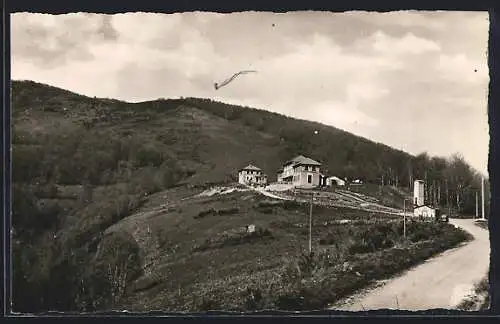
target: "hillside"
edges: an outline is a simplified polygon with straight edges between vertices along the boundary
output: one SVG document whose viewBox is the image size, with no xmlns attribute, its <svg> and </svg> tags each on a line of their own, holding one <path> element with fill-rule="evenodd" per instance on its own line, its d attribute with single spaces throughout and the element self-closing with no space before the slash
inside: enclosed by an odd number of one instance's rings
<svg viewBox="0 0 500 324">
<path fill-rule="evenodd" d="M 400 169 L 412 157 L 407 154 L 353 135 L 330 126 L 299 120 L 260 110 L 233 106 L 202 99 L 162 100 L 139 103 L 127 103 L 113 100 L 90 98 L 52 87 L 32 82 L 14 82 L 12 86 L 14 129 L 14 140 L 28 142 L 43 135 L 65 135 L 73 138 L 90 137 L 109 138 L 112 142 L 104 144 L 107 148 L 132 141 L 146 147 L 149 155 L 161 155 L 164 159 L 172 158 L 197 171 L 198 176 L 191 179 L 193 183 L 207 181 L 202 177 L 207 175 L 217 181 L 225 181 L 235 176 L 235 170 L 251 161 L 260 166 L 273 179 L 282 162 L 296 154 L 303 153 L 322 161 L 329 173 L 351 178 L 356 177 L 377 181 L 378 174 L 372 161 L 379 160 L 386 165 L 393 161 Z M 319 130 L 319 134 L 313 137 L 314 130 Z M 405 178 L 401 177 L 400 182 L 404 184 Z"/>
<path fill-rule="evenodd" d="M 473 171 L 459 158 L 449 161 L 424 155 L 415 157 L 331 127 L 258 110 L 193 98 L 132 103 L 108 99 L 90 98 L 53 87 L 29 81 L 12 81 L 13 164 L 13 227 L 14 301 L 19 310 L 73 309 L 100 309 L 119 304 L 139 308 L 137 302 L 143 297 L 148 306 L 165 305 L 164 301 L 155 300 L 161 291 L 172 307 L 201 301 L 175 301 L 173 289 L 182 289 L 196 272 L 186 274 L 186 278 L 175 281 L 179 288 L 156 284 L 156 276 L 179 275 L 186 265 L 201 268 L 204 263 L 189 256 L 196 245 L 206 262 L 210 262 L 211 251 L 224 242 L 237 242 L 255 239 L 230 232 L 250 222 L 260 223 L 262 230 L 258 236 L 279 238 L 275 249 L 300 251 L 303 245 L 296 234 L 281 230 L 282 223 L 272 223 L 268 214 L 279 214 L 283 221 L 288 219 L 286 208 L 254 210 L 259 198 L 246 194 L 227 196 L 236 210 L 218 204 L 218 197 L 203 203 L 194 196 L 212 185 L 228 184 L 235 181 L 237 169 L 249 163 L 257 164 L 273 179 L 282 162 L 295 154 L 305 154 L 323 162 L 330 174 L 366 179 L 376 191 L 383 177 L 384 185 L 400 187 L 394 192 L 407 192 L 413 178 L 426 176 L 435 189 L 446 181 L 450 193 L 440 190 L 441 202 L 447 197 L 465 212 L 472 198 L 467 191 L 477 180 Z M 229 222 L 221 215 L 205 218 L 200 216 L 212 206 L 237 218 Z M 254 250 L 251 259 L 231 260 L 240 268 L 259 257 Z M 222 262 L 232 269 L 228 258 L 236 254 L 230 248 L 222 254 Z M 294 212 L 302 219 L 303 206 L 295 206 Z M 207 224 L 199 227 L 195 217 L 203 218 Z M 326 210 L 326 219 L 339 212 Z M 140 297 L 137 291 L 147 291 L 147 296 Z M 209 240 L 208 233 L 214 233 L 214 241 Z M 269 274 L 275 270 L 267 263 Z M 341 212 L 336 218 L 344 217 L 347 212 Z M 178 299 L 188 294 L 179 292 Z M 240 205 L 235 202 L 250 199 Z M 189 292 L 197 288 L 188 285 Z M 165 258 L 155 262 L 158 255 Z M 289 241 L 292 247 L 282 245 Z M 381 193 L 394 191 L 385 189 Z"/>
</svg>

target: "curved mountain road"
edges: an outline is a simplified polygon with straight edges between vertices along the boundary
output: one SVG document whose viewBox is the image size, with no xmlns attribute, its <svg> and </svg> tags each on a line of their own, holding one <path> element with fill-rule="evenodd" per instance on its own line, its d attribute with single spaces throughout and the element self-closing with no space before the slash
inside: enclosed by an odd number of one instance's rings
<svg viewBox="0 0 500 324">
<path fill-rule="evenodd" d="M 447 309 L 454 309 L 472 290 L 474 285 L 482 279 L 487 274 L 489 267 L 490 244 L 488 231 L 474 224 L 474 220 L 468 219 L 450 219 L 450 223 L 469 232 L 474 236 L 474 240 L 463 246 L 446 251 L 422 264 L 411 269 L 399 277 L 389 280 L 382 286 L 360 295 L 351 297 L 347 305 L 332 306 L 332 310 L 353 311 L 360 311 L 381 309 L 422 310 L 442 308 Z"/>
</svg>

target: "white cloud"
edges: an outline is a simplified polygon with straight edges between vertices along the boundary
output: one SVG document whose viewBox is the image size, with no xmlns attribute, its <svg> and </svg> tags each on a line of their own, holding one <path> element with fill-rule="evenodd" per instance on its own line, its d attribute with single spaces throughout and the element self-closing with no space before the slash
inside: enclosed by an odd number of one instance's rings
<svg viewBox="0 0 500 324">
<path fill-rule="evenodd" d="M 312 116 L 313 116 L 315 120 L 320 120 L 327 124 L 337 125 L 339 127 L 348 130 L 354 130 L 354 127 L 361 126 L 375 127 L 379 124 L 378 120 L 365 114 L 354 106 L 347 103 L 334 101 L 323 102 L 311 107 Z M 307 116 L 306 112 L 302 117 Z M 311 117 L 307 118 L 311 120 Z"/>
<path fill-rule="evenodd" d="M 481 61 L 468 58 L 466 54 L 460 53 L 461 54 L 447 55 L 440 55 L 436 67 L 441 74 L 441 77 L 448 80 L 456 82 L 463 82 L 475 84 L 486 84 L 489 78 L 489 74 L 486 57 Z"/>
<path fill-rule="evenodd" d="M 348 97 L 352 102 L 356 102 L 379 99 L 389 94 L 390 92 L 388 89 L 377 85 L 374 81 L 373 83 L 369 83 L 361 84 L 363 83 L 355 84 L 349 84 L 347 87 L 347 91 Z"/>
<path fill-rule="evenodd" d="M 399 56 L 400 55 L 417 55 L 429 52 L 438 52 L 441 50 L 439 45 L 436 42 L 418 37 L 416 37 L 413 33 L 409 32 L 403 38 L 391 37 L 380 31 L 375 32 L 373 35 L 373 47 L 374 51 L 383 55 Z"/>
</svg>

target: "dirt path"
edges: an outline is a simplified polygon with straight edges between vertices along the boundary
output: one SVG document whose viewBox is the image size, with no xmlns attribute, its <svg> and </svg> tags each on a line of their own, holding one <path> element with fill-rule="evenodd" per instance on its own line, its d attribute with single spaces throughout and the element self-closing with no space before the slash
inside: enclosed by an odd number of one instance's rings
<svg viewBox="0 0 500 324">
<path fill-rule="evenodd" d="M 384 285 L 359 296 L 353 296 L 344 306 L 334 306 L 331 308 L 337 310 L 356 311 L 383 309 L 420 310 L 441 308 L 448 309 L 453 309 L 472 291 L 474 284 L 480 281 L 487 273 L 489 266 L 489 255 L 490 251 L 488 231 L 474 224 L 473 220 L 467 219 L 463 220 L 451 219 L 450 223 L 460 227 L 472 234 L 475 239 L 464 246 L 447 251 L 410 270 L 401 276 L 387 281 Z"/>
</svg>

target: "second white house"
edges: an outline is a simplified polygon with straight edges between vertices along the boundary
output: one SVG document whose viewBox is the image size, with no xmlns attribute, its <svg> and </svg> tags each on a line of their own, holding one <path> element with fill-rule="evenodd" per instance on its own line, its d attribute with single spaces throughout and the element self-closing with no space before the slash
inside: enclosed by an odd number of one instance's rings
<svg viewBox="0 0 500 324">
<path fill-rule="evenodd" d="M 238 177 L 238 181 L 240 184 L 253 185 L 263 185 L 267 184 L 267 175 L 263 173 L 262 169 L 253 165 L 249 164 L 249 165 L 239 170 Z"/>
<path fill-rule="evenodd" d="M 283 165 L 283 169 L 278 172 L 278 181 L 292 184 L 296 187 L 302 187 L 309 188 L 316 187 L 320 185 L 320 178 L 321 176 L 320 171 L 321 163 L 318 162 L 302 155 L 300 155 L 288 161 Z"/>
</svg>

